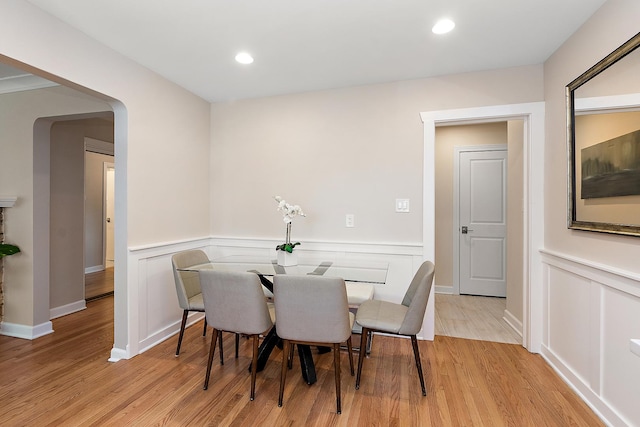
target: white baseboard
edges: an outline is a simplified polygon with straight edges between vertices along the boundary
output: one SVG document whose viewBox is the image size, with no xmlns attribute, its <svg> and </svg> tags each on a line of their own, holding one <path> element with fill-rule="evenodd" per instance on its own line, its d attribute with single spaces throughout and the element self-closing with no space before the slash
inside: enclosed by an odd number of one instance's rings
<svg viewBox="0 0 640 427">
<path fill-rule="evenodd" d="M 436 285 L 435 288 L 435 293 L 442 294 L 452 295 L 453 293 L 453 287 L 451 286 L 440 286 Z"/>
<path fill-rule="evenodd" d="M 181 319 L 180 321 L 170 325 L 155 333 L 140 342 L 140 353 L 142 353 L 158 344 L 175 335 L 180 331 Z M 187 323 L 185 329 L 204 318 L 204 313 L 196 312 L 191 312 L 188 317 Z"/>
<path fill-rule="evenodd" d="M 541 355 L 545 360 L 563 380 L 607 425 L 616 426 L 626 426 L 631 424 L 618 415 L 613 407 L 612 407 L 586 384 L 579 376 L 574 373 L 570 367 L 565 364 L 563 360 L 547 347 L 544 344 L 541 349 Z"/>
<path fill-rule="evenodd" d="M 127 350 L 119 349 L 114 347 L 111 351 L 110 358 L 107 360 L 110 362 L 117 362 L 123 359 L 129 359 L 130 357 Z"/>
<path fill-rule="evenodd" d="M 503 320 L 522 338 L 523 334 L 522 332 L 523 330 L 523 326 L 522 322 L 506 309 L 505 308 L 503 316 Z"/>
<path fill-rule="evenodd" d="M 39 325 L 31 326 L 2 322 L 0 329 L 0 334 L 2 335 L 31 340 L 53 333 L 52 323 L 49 321 Z"/>
<path fill-rule="evenodd" d="M 50 319 L 54 319 L 76 312 L 86 309 L 86 302 L 83 298 L 83 300 L 77 301 L 63 306 L 57 307 L 50 309 Z"/>
<path fill-rule="evenodd" d="M 85 274 L 93 273 L 96 272 L 103 271 L 105 270 L 105 266 L 103 265 L 99 265 L 95 266 L 87 267 L 85 269 Z"/>
</svg>

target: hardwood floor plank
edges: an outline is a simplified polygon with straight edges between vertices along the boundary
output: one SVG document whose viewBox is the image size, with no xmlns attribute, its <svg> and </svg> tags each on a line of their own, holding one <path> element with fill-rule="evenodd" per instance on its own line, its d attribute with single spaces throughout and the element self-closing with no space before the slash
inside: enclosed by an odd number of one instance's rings
<svg viewBox="0 0 640 427">
<path fill-rule="evenodd" d="M 433 342 L 419 341 L 428 396 L 421 396 L 410 340 L 381 336 L 375 336 L 371 354 L 364 363 L 360 390 L 355 390 L 345 353 L 341 354 L 342 415 L 336 415 L 332 354 L 314 354 L 319 381 L 310 387 L 301 378 L 297 359 L 288 374 L 283 408 L 277 406 L 281 356 L 280 349 L 274 351 L 264 371 L 257 374 L 256 400 L 249 401 L 250 376 L 248 370 L 251 352 L 249 340 L 241 340 L 240 358 L 234 359 L 234 334 L 224 334 L 225 364 L 220 367 L 216 353 L 209 390 L 202 389 L 211 333 L 203 338 L 201 322 L 186 330 L 181 355 L 174 357 L 176 336 L 129 360 L 112 363 L 107 362 L 113 343 L 113 298 L 105 298 L 88 303 L 87 310 L 53 320 L 55 333 L 32 341 L 0 336 L 0 425 L 5 426 L 199 426 L 423 426 L 566 426 L 603 426 L 597 417 L 538 355 L 529 354 L 522 346 L 439 336 Z"/>
<path fill-rule="evenodd" d="M 85 299 L 89 301 L 107 295 L 112 295 L 114 291 L 114 267 L 109 267 L 104 270 L 85 274 Z"/>
</svg>

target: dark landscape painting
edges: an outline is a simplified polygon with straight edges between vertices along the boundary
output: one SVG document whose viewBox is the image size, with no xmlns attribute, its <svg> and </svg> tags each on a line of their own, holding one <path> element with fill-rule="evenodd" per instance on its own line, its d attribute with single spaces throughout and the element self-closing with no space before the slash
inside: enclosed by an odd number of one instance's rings
<svg viewBox="0 0 640 427">
<path fill-rule="evenodd" d="M 581 198 L 586 199 L 633 195 L 640 195 L 640 130 L 632 132 L 600 143 L 581 150 L 581 168 L 582 172 L 581 187 Z"/>
</svg>

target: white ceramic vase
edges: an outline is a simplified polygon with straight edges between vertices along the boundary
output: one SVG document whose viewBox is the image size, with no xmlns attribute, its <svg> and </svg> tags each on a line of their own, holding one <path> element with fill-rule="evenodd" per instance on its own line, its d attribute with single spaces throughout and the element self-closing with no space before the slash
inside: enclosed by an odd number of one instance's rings
<svg viewBox="0 0 640 427">
<path fill-rule="evenodd" d="M 281 266 L 294 266 L 298 264 L 298 257 L 296 252 L 289 253 L 289 252 L 282 250 L 277 250 L 277 264 Z"/>
</svg>

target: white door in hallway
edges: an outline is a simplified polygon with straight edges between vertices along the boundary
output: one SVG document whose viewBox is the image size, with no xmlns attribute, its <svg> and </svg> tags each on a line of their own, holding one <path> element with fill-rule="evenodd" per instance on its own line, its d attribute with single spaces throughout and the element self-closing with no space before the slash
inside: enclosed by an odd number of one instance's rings
<svg viewBox="0 0 640 427">
<path fill-rule="evenodd" d="M 104 163 L 104 198 L 105 222 L 104 226 L 105 244 L 105 266 L 108 267 L 113 266 L 114 258 L 114 189 L 115 169 L 113 163 Z"/>
<path fill-rule="evenodd" d="M 463 151 L 459 153 L 459 256 L 459 289 L 462 294 L 506 297 L 506 221 L 507 189 L 507 150 L 489 150 L 487 151 Z"/>
</svg>

